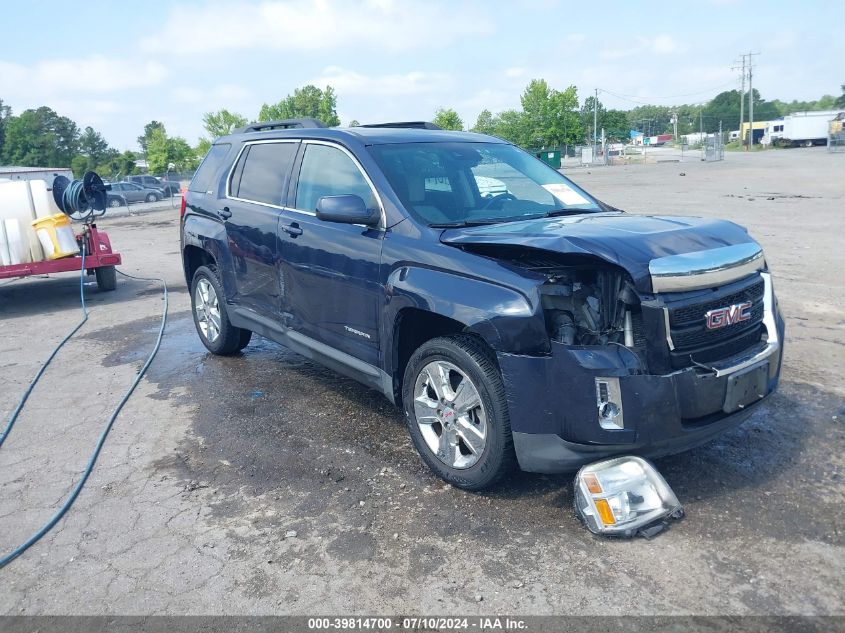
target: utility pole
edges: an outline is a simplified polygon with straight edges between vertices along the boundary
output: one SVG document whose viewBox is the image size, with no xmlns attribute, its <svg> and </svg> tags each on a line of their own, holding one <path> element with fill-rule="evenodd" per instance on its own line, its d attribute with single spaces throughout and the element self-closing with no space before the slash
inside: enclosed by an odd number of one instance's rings
<svg viewBox="0 0 845 633">
<path fill-rule="evenodd" d="M 740 140 L 748 149 L 754 144 L 753 119 L 753 56 L 760 54 L 756 52 L 750 52 L 741 55 L 741 67 L 734 66 L 733 69 L 741 69 L 740 111 Z M 745 79 L 747 74 L 749 85 L 749 136 L 747 137 L 742 133 L 744 121 L 745 80 Z"/>
<path fill-rule="evenodd" d="M 594 110 L 593 140 L 593 158 L 595 159 L 596 152 L 597 134 L 597 115 L 598 93 L 598 89 L 595 89 Z"/>
<path fill-rule="evenodd" d="M 754 140 L 754 130 L 753 126 L 754 120 L 753 106 L 754 108 L 753 97 L 753 65 L 752 56 L 756 53 L 748 53 L 749 61 L 748 67 L 749 89 L 749 126 L 750 130 L 749 149 L 753 148 Z"/>
<path fill-rule="evenodd" d="M 740 118 L 739 122 L 740 140 L 742 146 L 744 139 L 742 132 L 744 119 L 744 108 L 745 86 L 746 69 L 745 71 L 746 54 L 742 56 L 741 76 L 740 105 Z"/>
</svg>

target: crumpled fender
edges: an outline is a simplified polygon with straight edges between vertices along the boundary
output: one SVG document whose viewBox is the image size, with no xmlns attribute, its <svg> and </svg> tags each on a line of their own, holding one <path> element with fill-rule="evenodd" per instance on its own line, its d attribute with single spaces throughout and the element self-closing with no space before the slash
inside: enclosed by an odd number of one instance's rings
<svg viewBox="0 0 845 633">
<path fill-rule="evenodd" d="M 193 214 L 185 217 L 182 234 L 183 268 L 186 272 L 186 280 L 189 286 L 192 280 L 187 279 L 187 263 L 184 259 L 184 247 L 189 245 L 199 247 L 211 255 L 218 264 L 218 271 L 222 277 L 222 282 L 226 296 L 230 299 L 234 296 L 235 280 L 232 273 L 234 269 L 232 264 L 225 227 L 220 222 L 198 214 Z"/>
<path fill-rule="evenodd" d="M 530 296 L 501 285 L 449 271 L 421 267 L 401 266 L 389 275 L 386 288 L 387 302 L 382 323 L 385 330 L 383 340 L 392 340 L 397 315 L 404 308 L 417 308 L 456 320 L 465 325 L 468 331 L 478 334 L 495 350 L 516 353 L 546 353 L 549 345 L 539 295 L 536 291 Z"/>
</svg>

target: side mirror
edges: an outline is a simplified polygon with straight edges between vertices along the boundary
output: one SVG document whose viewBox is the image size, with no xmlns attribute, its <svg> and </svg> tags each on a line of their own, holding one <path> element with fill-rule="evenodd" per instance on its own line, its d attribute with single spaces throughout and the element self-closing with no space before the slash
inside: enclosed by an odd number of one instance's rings
<svg viewBox="0 0 845 633">
<path fill-rule="evenodd" d="M 377 224 L 380 218 L 379 209 L 367 209 L 365 202 L 360 196 L 349 194 L 350 195 L 323 196 L 317 200 L 316 214 L 317 218 L 324 221 L 351 224 L 363 224 L 369 226 Z"/>
</svg>

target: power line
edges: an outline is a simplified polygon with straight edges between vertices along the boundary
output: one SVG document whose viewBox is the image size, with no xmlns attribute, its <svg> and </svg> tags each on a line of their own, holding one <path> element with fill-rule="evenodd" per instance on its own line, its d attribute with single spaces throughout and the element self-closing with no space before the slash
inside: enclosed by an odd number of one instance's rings
<svg viewBox="0 0 845 633">
<path fill-rule="evenodd" d="M 700 91 L 667 96 L 652 96 L 647 98 L 651 100 L 665 100 L 710 93 L 720 88 L 728 86 L 733 84 L 735 80 L 731 80 L 731 81 Z M 601 91 L 626 101 L 647 105 L 651 105 L 651 101 L 644 101 L 640 99 L 634 99 L 629 97 L 635 97 L 639 95 L 630 95 L 623 93 L 618 93 L 602 88 Z"/>
</svg>

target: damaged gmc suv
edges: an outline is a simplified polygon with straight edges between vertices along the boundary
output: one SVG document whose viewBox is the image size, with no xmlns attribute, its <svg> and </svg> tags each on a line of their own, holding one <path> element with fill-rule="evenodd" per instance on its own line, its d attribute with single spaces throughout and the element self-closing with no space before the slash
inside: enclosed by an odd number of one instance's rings
<svg viewBox="0 0 845 633">
<path fill-rule="evenodd" d="M 689 449 L 741 424 L 778 385 L 785 328 L 762 249 L 742 227 L 727 221 L 687 217 L 627 214 L 595 199 L 558 172 L 501 138 L 441 130 L 428 123 L 388 124 L 329 130 L 315 120 L 288 120 L 251 125 L 215 141 L 183 199 L 181 230 L 183 262 L 197 330 L 204 345 L 214 354 L 232 354 L 246 347 L 254 331 L 379 391 L 403 409 L 413 443 L 430 469 L 455 486 L 476 490 L 491 485 L 517 463 L 523 470 L 547 473 L 571 471 L 585 463 L 616 454 L 659 456 Z"/>
</svg>

